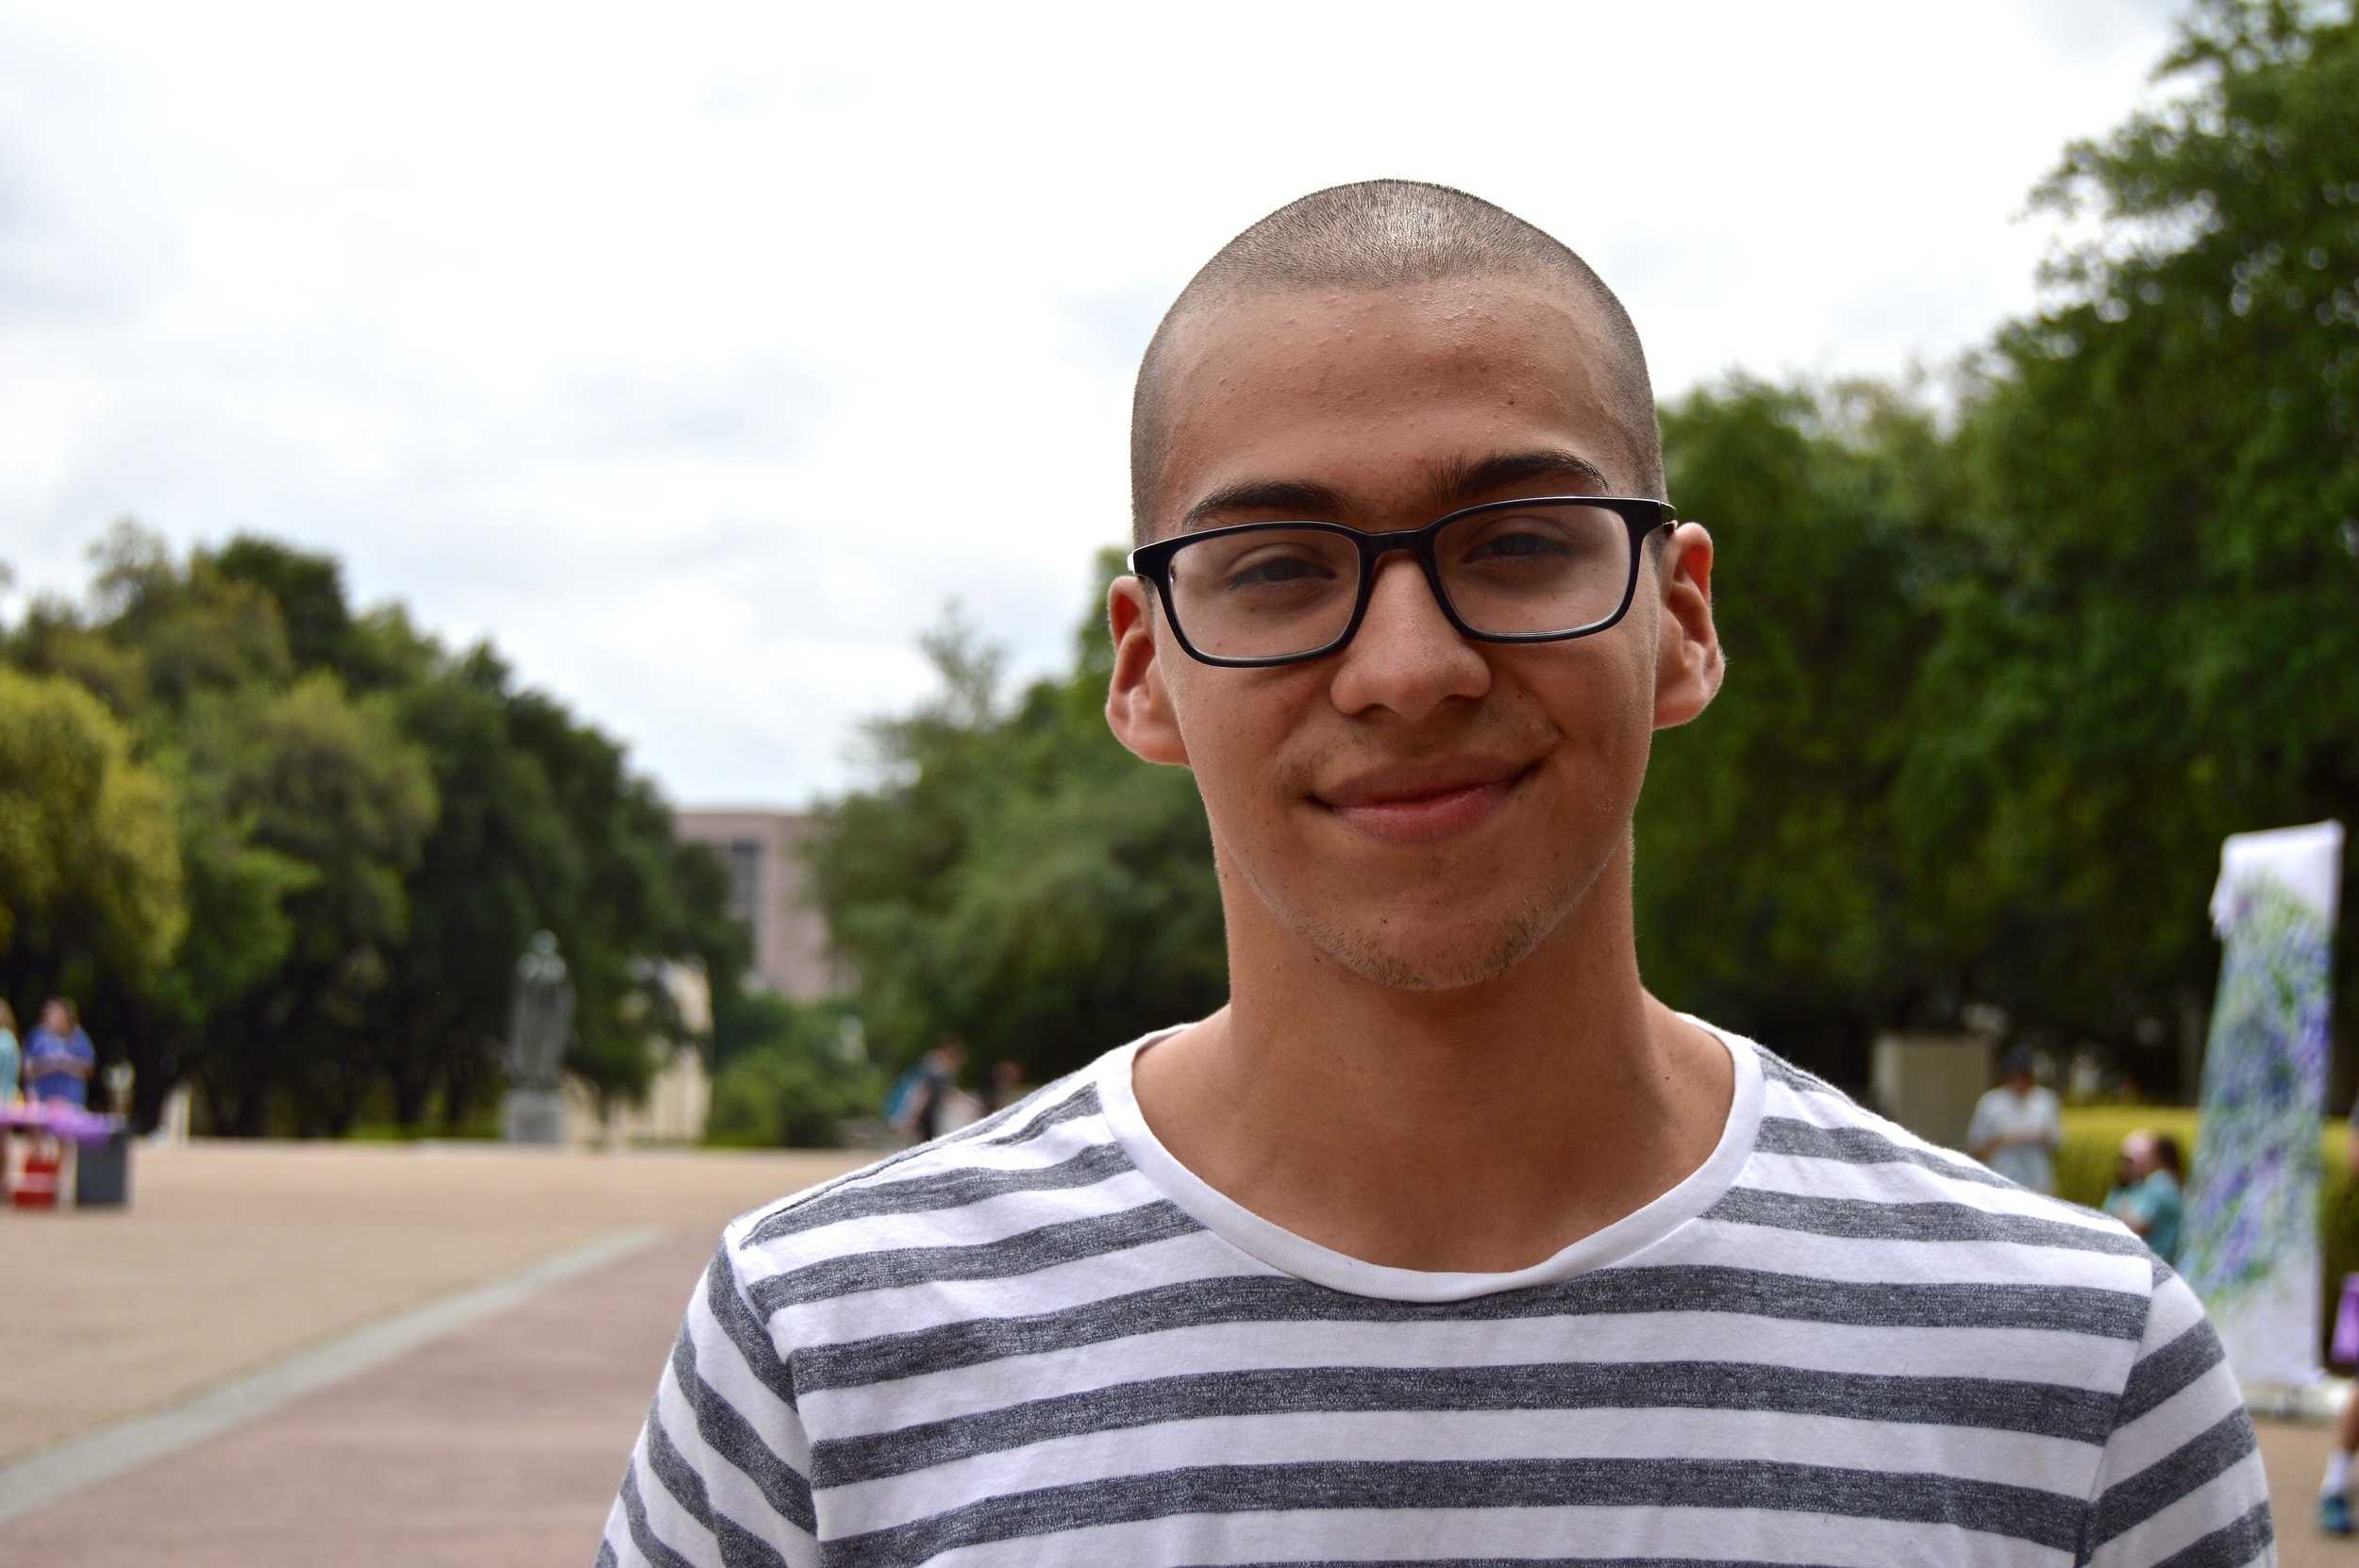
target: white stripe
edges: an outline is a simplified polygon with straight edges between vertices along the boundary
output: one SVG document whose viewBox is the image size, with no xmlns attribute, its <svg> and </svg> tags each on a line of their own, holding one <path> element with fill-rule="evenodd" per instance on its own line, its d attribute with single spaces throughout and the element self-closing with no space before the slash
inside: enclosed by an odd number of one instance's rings
<svg viewBox="0 0 2359 1568">
<path fill-rule="evenodd" d="M 2268 1497 L 2267 1479 L 2258 1449 L 2200 1489 L 2184 1495 L 2102 1547 L 2092 1560 L 2090 1568 L 2150 1568 L 2228 1524 Z"/>
<path fill-rule="evenodd" d="M 781 1310 L 777 1316 L 804 1346 L 840 1343 L 981 1319 L 1019 1317 L 1058 1310 L 1161 1285 L 1250 1273 L 1265 1275 L 1273 1272 L 1207 1231 L 1194 1230 L 1163 1240 L 1057 1264 L 1027 1274 L 971 1280 L 933 1280 L 855 1293 Z"/>
<path fill-rule="evenodd" d="M 832 1488 L 824 1494 L 833 1528 L 859 1532 L 913 1522 L 978 1498 L 1191 1467 L 1314 1462 L 1594 1459 L 1795 1461 L 1882 1474 L 1916 1471 L 2087 1495 L 2101 1451 L 2095 1445 L 2027 1434 L 1748 1410 L 1584 1409 L 1549 1410 L 1296 1413 L 1208 1418 L 1055 1439 L 1021 1448 L 980 1454 L 919 1472 Z"/>
<path fill-rule="evenodd" d="M 2228 1365 L 2224 1360 L 2157 1407 L 2116 1429 L 2108 1445 L 2108 1487 L 2116 1486 L 2167 1460 L 2187 1443 L 2241 1407 L 2243 1398 Z"/>
<path fill-rule="evenodd" d="M 802 1532 L 772 1505 L 756 1481 L 709 1445 L 702 1435 L 689 1393 L 667 1370 L 650 1417 L 660 1423 L 674 1446 L 705 1481 L 710 1504 L 763 1540 L 780 1541 Z M 807 1477 L 809 1471 L 808 1446 L 800 1441 L 799 1425 L 788 1431 L 774 1430 L 749 1418 L 749 1424 L 772 1452 Z M 661 1486 L 649 1465 L 645 1473 Z M 793 1456 L 781 1449 L 801 1449 Z"/>
<path fill-rule="evenodd" d="M 853 1174 L 835 1193 L 888 1193 L 902 1183 L 972 1172 L 1026 1172 L 1058 1165 L 1091 1148 L 1114 1143 L 1102 1113 L 1062 1122 L 1029 1140 L 1010 1145 L 977 1140 L 939 1145 L 874 1172 Z"/>
<path fill-rule="evenodd" d="M 744 1355 L 712 1315 L 704 1286 L 700 1284 L 689 1306 L 686 1319 L 698 1375 L 758 1432 L 764 1436 L 780 1458 L 807 1475 L 809 1466 L 808 1443 L 800 1418 L 750 1370 Z"/>
<path fill-rule="evenodd" d="M 1755 1152 L 1740 1186 L 1806 1196 L 1843 1198 L 1882 1203 L 1949 1202 L 1984 1212 L 2056 1222 L 2104 1235 L 2127 1234 L 2123 1226 L 2021 1188 L 1993 1186 L 1951 1179 L 1910 1163 L 1867 1164 L 1803 1155 Z"/>
<path fill-rule="evenodd" d="M 1486 1558 L 1642 1557 L 1711 1560 L 1738 1552 L 1764 1564 L 1822 1564 L 1829 1568 L 1893 1568 L 1901 1564 L 1940 1563 L 1945 1568 L 2068 1568 L 2071 1555 L 1953 1526 L 1911 1525 L 1762 1510 L 1615 1508 L 1534 1508 L 1422 1510 L 1309 1510 L 1173 1517 L 1002 1542 L 953 1551 L 934 1560 L 937 1568 L 1041 1568 L 1047 1563 L 1117 1564 L 1130 1568 L 1346 1560 L 1449 1561 Z"/>
<path fill-rule="evenodd" d="M 647 1461 L 644 1440 L 632 1459 L 638 1493 L 650 1532 L 698 1568 L 723 1568 L 717 1543 L 713 1534 L 678 1504 Z M 631 1540 L 627 1521 L 624 1532 L 626 1540 Z"/>
<path fill-rule="evenodd" d="M 1077 1392 L 1163 1376 L 1303 1367 L 1448 1367 L 1582 1362 L 1615 1364 L 1658 1360 L 1748 1363 L 1891 1376 L 1994 1376 L 2096 1392 L 2119 1388 L 2132 1347 L 2121 1342 L 2038 1329 L 1880 1327 L 1825 1324 L 1700 1311 L 1411 1324 L 1266 1322 L 1196 1326 L 858 1387 L 811 1391 L 801 1396 L 805 1418 L 825 1434 L 862 1434 L 993 1410 L 1047 1392 Z"/>
<path fill-rule="evenodd" d="M 1823 1280 L 1873 1284 L 1936 1284 L 2070 1285 L 2144 1297 L 2150 1288 L 2152 1260 L 2145 1255 L 2111 1254 L 2003 1242 L 1971 1241 L 1862 1240 L 1729 1221 L 1699 1219 L 1689 1224 L 1675 1257 L 1663 1247 L 1646 1256 L 1646 1263 L 1702 1263 L 1776 1271 Z"/>
<path fill-rule="evenodd" d="M 776 1275 L 836 1258 L 903 1248 L 990 1244 L 1046 1225 L 1122 1211 L 1154 1202 L 1163 1194 L 1136 1170 L 1124 1170 L 1089 1186 L 1010 1193 L 961 1207 L 849 1218 L 762 1242 L 741 1255 L 759 1261 L 763 1275 Z"/>
</svg>

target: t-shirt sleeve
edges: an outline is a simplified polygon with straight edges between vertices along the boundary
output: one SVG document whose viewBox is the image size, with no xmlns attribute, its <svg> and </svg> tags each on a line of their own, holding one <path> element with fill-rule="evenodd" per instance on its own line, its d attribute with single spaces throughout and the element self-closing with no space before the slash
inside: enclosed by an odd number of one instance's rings
<svg viewBox="0 0 2359 1568">
<path fill-rule="evenodd" d="M 2146 1332 L 2118 1404 L 2103 1455 L 2078 1562 L 2093 1568 L 2150 1568 L 2183 1563 L 2233 1568 L 2275 1561 L 2267 1485 L 2253 1428 L 2221 1345 L 2194 1293 L 2175 1274 L 2158 1263 Z"/>
<path fill-rule="evenodd" d="M 792 1375 L 745 1293 L 726 1242 L 696 1289 L 609 1516 L 595 1562 L 601 1568 L 810 1568 L 818 1561 L 808 1443 L 797 1410 Z"/>
</svg>

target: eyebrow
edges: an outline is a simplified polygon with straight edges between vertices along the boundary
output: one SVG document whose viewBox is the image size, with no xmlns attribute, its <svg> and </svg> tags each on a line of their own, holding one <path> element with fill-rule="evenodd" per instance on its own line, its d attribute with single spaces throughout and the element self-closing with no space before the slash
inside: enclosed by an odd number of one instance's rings
<svg viewBox="0 0 2359 1568">
<path fill-rule="evenodd" d="M 1249 510 L 1267 510 L 1296 513 L 1304 520 L 1337 517 L 1348 509 L 1341 493 L 1328 486 L 1307 481 L 1271 480 L 1247 480 L 1217 489 L 1199 500 L 1181 520 L 1180 531 L 1192 530 L 1222 513 Z"/>
<path fill-rule="evenodd" d="M 1447 459 L 1428 464 L 1428 489 L 1436 505 L 1446 509 L 1467 497 L 1536 478 L 1566 482 L 1581 493 L 1611 494 L 1610 483 L 1598 466 L 1568 450 L 1546 448 L 1496 454 L 1477 459 Z M 1340 518 L 1353 509 L 1341 492 L 1328 485 L 1299 480 L 1246 480 L 1217 489 L 1197 501 L 1182 518 L 1179 531 L 1192 531 L 1225 514 L 1251 510 L 1291 513 L 1305 521 Z"/>
<path fill-rule="evenodd" d="M 1536 478 L 1571 480 L 1584 493 L 1612 494 L 1611 482 L 1596 464 L 1567 449 L 1541 448 L 1497 454 L 1471 461 L 1457 459 L 1444 459 L 1430 465 L 1431 489 L 1436 501 L 1452 500 Z"/>
</svg>

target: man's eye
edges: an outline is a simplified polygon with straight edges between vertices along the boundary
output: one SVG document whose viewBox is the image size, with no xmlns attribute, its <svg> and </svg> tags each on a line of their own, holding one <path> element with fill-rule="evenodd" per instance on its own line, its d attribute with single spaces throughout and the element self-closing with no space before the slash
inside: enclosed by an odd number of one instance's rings
<svg viewBox="0 0 2359 1568">
<path fill-rule="evenodd" d="M 1230 571 L 1226 586 L 1236 589 L 1332 578 L 1333 573 L 1323 562 L 1289 557 L 1272 557 L 1247 563 Z"/>
<path fill-rule="evenodd" d="M 1569 542 L 1560 536 L 1532 532 L 1515 532 L 1495 535 L 1478 543 L 1467 555 L 1468 560 L 1551 556 L 1561 557 L 1573 553 Z"/>
</svg>

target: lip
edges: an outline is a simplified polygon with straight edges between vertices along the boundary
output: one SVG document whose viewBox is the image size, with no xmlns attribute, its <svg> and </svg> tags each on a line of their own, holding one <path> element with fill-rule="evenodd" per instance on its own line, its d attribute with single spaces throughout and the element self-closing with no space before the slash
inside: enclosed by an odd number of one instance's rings
<svg viewBox="0 0 2359 1568">
<path fill-rule="evenodd" d="M 1429 844 L 1470 830 L 1495 815 L 1536 764 L 1520 765 L 1483 760 L 1463 759 L 1413 768 L 1382 770 L 1357 776 L 1313 797 L 1347 826 L 1373 838 L 1397 844 Z"/>
</svg>

